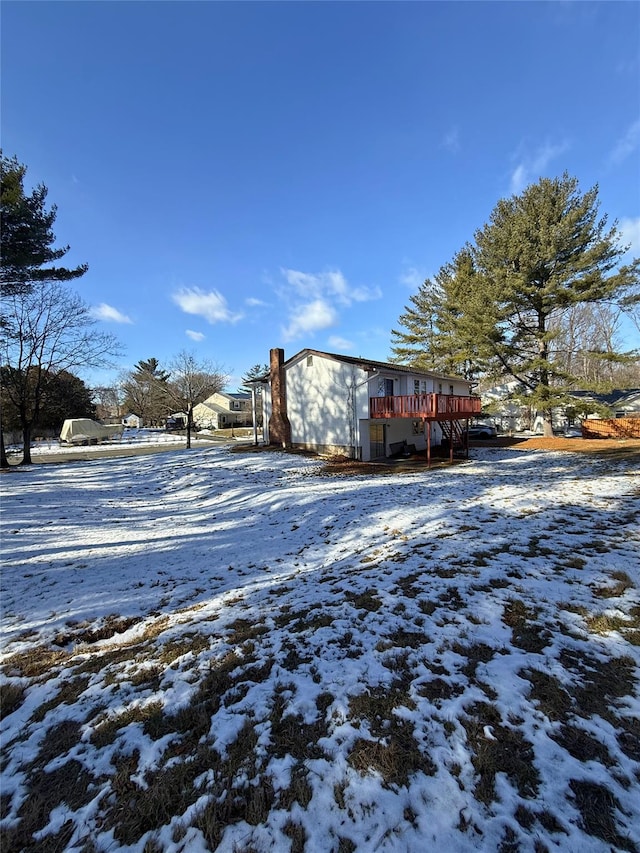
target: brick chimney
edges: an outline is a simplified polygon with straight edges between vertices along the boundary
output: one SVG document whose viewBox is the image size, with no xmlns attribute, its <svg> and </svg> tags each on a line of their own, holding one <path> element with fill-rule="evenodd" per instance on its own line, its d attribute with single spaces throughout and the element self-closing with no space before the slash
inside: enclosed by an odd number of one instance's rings
<svg viewBox="0 0 640 853">
<path fill-rule="evenodd" d="M 269 438 L 270 444 L 277 444 L 283 447 L 291 447 L 291 428 L 287 413 L 286 386 L 286 378 L 284 368 L 284 350 L 275 348 L 270 350 L 270 374 L 272 410 L 269 425 Z"/>
</svg>

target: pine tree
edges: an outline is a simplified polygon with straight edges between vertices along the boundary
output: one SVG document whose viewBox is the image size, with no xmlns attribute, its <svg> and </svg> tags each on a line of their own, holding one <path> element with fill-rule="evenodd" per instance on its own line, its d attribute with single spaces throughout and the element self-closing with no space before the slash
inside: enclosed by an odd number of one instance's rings
<svg viewBox="0 0 640 853">
<path fill-rule="evenodd" d="M 475 234 L 475 258 L 484 280 L 488 282 L 498 319 L 491 331 L 490 350 L 499 373 L 516 378 L 526 390 L 528 402 L 543 413 L 545 434 L 552 435 L 551 409 L 566 402 L 567 392 L 577 380 L 557 356 L 558 321 L 577 305 L 617 302 L 630 306 L 637 300 L 640 277 L 640 258 L 621 266 L 620 261 L 625 252 L 615 225 L 607 228 L 607 216 L 599 217 L 598 188 L 594 187 L 581 195 L 577 181 L 565 173 L 561 178 L 543 179 L 527 188 L 522 194 L 499 202 L 486 225 Z"/>
<path fill-rule="evenodd" d="M 434 281 L 425 284 L 400 320 L 408 332 L 395 331 L 397 358 L 411 359 L 422 358 L 425 365 L 494 378 L 509 378 L 515 380 L 528 405 L 543 413 L 545 435 L 552 434 L 551 409 L 567 402 L 567 393 L 579 380 L 560 351 L 563 323 L 576 306 L 608 304 L 629 312 L 640 304 L 640 258 L 626 265 L 621 263 L 627 248 L 621 244 L 617 226 L 607 227 L 607 216 L 599 217 L 597 186 L 582 194 L 576 179 L 564 174 L 561 178 L 540 180 L 512 198 L 499 201 L 486 225 L 475 233 L 475 242 L 457 254 L 451 263 L 444 266 Z M 592 366 L 596 359 L 624 359 L 626 355 L 613 352 L 609 346 L 606 351 L 589 353 Z"/>
<path fill-rule="evenodd" d="M 29 194 L 25 194 L 24 179 L 27 169 L 14 158 L 7 158 L 0 151 L 1 198 L 0 209 L 0 228 L 2 255 L 0 270 L 0 294 L 5 296 L 27 291 L 36 285 L 49 281 L 65 282 L 80 277 L 86 273 L 88 266 L 83 264 L 71 269 L 54 265 L 69 251 L 69 246 L 53 248 L 56 238 L 52 230 L 58 210 L 54 204 L 48 211 L 45 206 L 48 190 L 42 183 Z"/>
<path fill-rule="evenodd" d="M 42 183 L 29 194 L 23 189 L 26 167 L 15 158 L 6 158 L 0 150 L 0 296 L 3 300 L 29 296 L 34 287 L 69 281 L 80 277 L 86 273 L 88 266 L 84 264 L 71 269 L 53 265 L 68 253 L 69 247 L 53 248 L 56 239 L 52 229 L 57 213 L 55 204 L 47 212 L 45 205 L 48 190 Z M 3 306 L 0 316 L 0 327 L 4 336 L 16 333 L 10 326 Z M 0 416 L 0 467 L 8 467 L 1 421 Z"/>
</svg>

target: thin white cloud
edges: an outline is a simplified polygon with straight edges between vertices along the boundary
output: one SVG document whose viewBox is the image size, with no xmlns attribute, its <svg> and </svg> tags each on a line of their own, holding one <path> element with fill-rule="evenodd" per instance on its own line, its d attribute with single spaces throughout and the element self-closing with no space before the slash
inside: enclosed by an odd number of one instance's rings
<svg viewBox="0 0 640 853">
<path fill-rule="evenodd" d="M 276 287 L 276 292 L 281 300 L 287 307 L 287 324 L 282 331 L 285 340 L 289 341 L 307 334 L 335 325 L 339 318 L 339 310 L 347 308 L 353 304 L 381 298 L 382 293 L 379 287 L 354 286 L 350 285 L 340 270 L 332 270 L 315 274 L 284 268 L 280 270 L 285 283 Z"/>
<path fill-rule="evenodd" d="M 444 136 L 442 142 L 442 147 L 443 147 L 452 153 L 457 153 L 461 147 L 458 128 L 453 126 Z"/>
<path fill-rule="evenodd" d="M 608 159 L 609 165 L 615 166 L 620 164 L 640 146 L 640 118 L 629 127 L 627 131 L 617 142 L 611 152 Z"/>
<path fill-rule="evenodd" d="M 203 317 L 211 325 L 221 322 L 236 323 L 243 315 L 231 312 L 223 295 L 215 290 L 206 292 L 197 287 L 183 288 L 172 294 L 172 299 L 185 313 Z"/>
<path fill-rule="evenodd" d="M 282 269 L 281 271 L 287 282 L 300 296 L 331 300 L 347 307 L 354 302 L 361 302 L 378 299 L 382 294 L 380 288 L 356 287 L 350 286 L 341 271 L 337 270 L 314 274 L 288 269 Z"/>
<path fill-rule="evenodd" d="M 399 282 L 412 291 L 417 291 L 422 285 L 426 281 L 427 275 L 425 271 L 414 266 L 409 266 L 399 275 Z"/>
<path fill-rule="evenodd" d="M 629 245 L 629 251 L 635 253 L 640 252 L 640 217 L 634 218 L 624 218 L 619 221 L 618 228 L 621 233 L 623 245 Z"/>
<path fill-rule="evenodd" d="M 556 145 L 547 143 L 532 153 L 527 153 L 519 155 L 519 161 L 511 173 L 510 189 L 513 194 L 519 193 L 528 185 L 539 179 L 552 161 L 563 154 L 570 147 L 568 141 Z"/>
<path fill-rule="evenodd" d="M 203 333 L 189 329 L 187 329 L 186 334 L 190 339 L 194 341 L 199 342 L 205 339 L 205 335 Z"/>
<path fill-rule="evenodd" d="M 249 297 L 245 299 L 245 304 L 250 307 L 265 307 L 268 303 L 260 299 L 253 297 Z"/>
<path fill-rule="evenodd" d="M 122 313 L 114 307 L 104 303 L 102 303 L 97 306 L 92 307 L 90 313 L 95 319 L 107 322 L 112 322 L 122 324 L 132 324 L 133 322 L 128 316 Z"/>
<path fill-rule="evenodd" d="M 353 342 L 339 336 L 333 336 L 333 335 L 329 337 L 328 342 L 332 349 L 337 350 L 341 352 L 348 351 L 352 350 L 354 345 Z"/>
<path fill-rule="evenodd" d="M 336 324 L 338 320 L 338 315 L 334 308 L 322 299 L 318 299 L 299 306 L 290 313 L 288 325 L 282 331 L 285 342 L 291 341 L 305 334 L 310 334 L 316 331 L 330 327 Z"/>
</svg>

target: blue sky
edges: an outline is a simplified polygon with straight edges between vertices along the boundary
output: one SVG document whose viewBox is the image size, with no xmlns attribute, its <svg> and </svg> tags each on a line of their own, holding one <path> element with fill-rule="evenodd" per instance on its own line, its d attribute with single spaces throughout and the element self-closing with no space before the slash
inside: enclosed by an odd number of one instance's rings
<svg viewBox="0 0 640 853">
<path fill-rule="evenodd" d="M 226 369 L 233 391 L 247 368 L 267 361 L 270 347 L 283 347 L 288 357 L 306 346 L 383 360 L 390 356 L 390 331 L 422 280 L 436 272 L 486 222 L 497 201 L 543 176 L 574 175 L 584 191 L 597 182 L 602 211 L 618 221 L 627 241 L 640 253 L 640 4 L 632 2 L 226 2 L 6 2 L 2 3 L 2 148 L 28 166 L 27 186 L 44 181 L 58 210 L 56 229 L 59 245 L 71 244 L 68 264 L 87 262 L 90 270 L 75 286 L 125 348 L 120 370 L 152 356 L 166 363 L 183 348 Z M 626 345 L 639 346 L 638 334 L 626 327 Z M 110 374 L 89 376 L 95 384 L 109 381 Z"/>
</svg>

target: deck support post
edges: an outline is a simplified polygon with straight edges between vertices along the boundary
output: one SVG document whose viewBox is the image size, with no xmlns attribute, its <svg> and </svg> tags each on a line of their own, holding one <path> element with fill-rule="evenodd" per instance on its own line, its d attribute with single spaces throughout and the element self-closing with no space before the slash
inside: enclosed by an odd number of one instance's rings
<svg viewBox="0 0 640 853">
<path fill-rule="evenodd" d="M 432 467 L 431 466 L 431 424 L 429 421 L 425 421 L 426 442 L 427 450 L 427 458 L 428 468 Z"/>
</svg>

